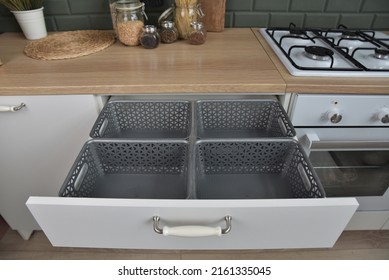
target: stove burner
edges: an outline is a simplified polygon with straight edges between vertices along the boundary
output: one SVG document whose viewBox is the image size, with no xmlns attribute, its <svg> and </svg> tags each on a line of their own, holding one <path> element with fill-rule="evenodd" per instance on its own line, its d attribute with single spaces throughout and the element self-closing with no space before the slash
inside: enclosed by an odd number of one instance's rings
<svg viewBox="0 0 389 280">
<path fill-rule="evenodd" d="M 289 32 L 290 34 L 290 35 L 298 37 L 299 36 L 305 35 L 305 33 L 302 29 L 298 28 L 292 28 L 292 30 L 291 28 Z"/>
<path fill-rule="evenodd" d="M 376 48 L 375 50 L 374 57 L 378 59 L 385 60 L 389 60 L 389 50 L 387 49 L 380 48 Z"/>
<path fill-rule="evenodd" d="M 289 34 L 292 36 L 298 37 L 302 36 L 306 34 L 304 30 L 301 28 L 297 27 L 294 23 L 290 23 L 289 26 Z"/>
<path fill-rule="evenodd" d="M 308 46 L 304 48 L 305 52 L 305 55 L 309 58 L 313 60 L 323 61 L 327 61 L 331 59 L 334 54 L 335 53 L 331 50 L 327 48 L 319 46 Z"/>
<path fill-rule="evenodd" d="M 343 32 L 342 30 L 342 38 L 349 39 L 354 39 L 359 38 L 359 36 L 357 32 L 348 30 L 344 30 Z"/>
</svg>

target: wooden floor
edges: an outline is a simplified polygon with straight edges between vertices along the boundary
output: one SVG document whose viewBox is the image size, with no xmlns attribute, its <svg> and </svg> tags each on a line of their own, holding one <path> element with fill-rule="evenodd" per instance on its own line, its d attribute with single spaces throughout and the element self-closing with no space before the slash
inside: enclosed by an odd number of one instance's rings
<svg viewBox="0 0 389 280">
<path fill-rule="evenodd" d="M 348 231 L 343 233 L 334 247 L 330 249 L 288 250 L 256 250 L 234 251 L 186 251 L 166 250 L 162 251 L 154 250 L 128 250 L 106 249 L 61 248 L 56 248 L 51 246 L 45 235 L 41 232 L 35 232 L 28 241 L 24 241 L 15 231 L 8 230 L 0 241 L 0 259 L 10 259 L 15 260 L 19 259 L 60 260 L 76 259 L 99 260 L 143 260 L 172 259 L 176 260 L 185 259 L 193 260 L 200 259 L 270 259 L 274 260 L 283 259 L 296 259 L 300 260 L 315 259 L 328 259 L 332 260 L 337 259 L 354 259 L 367 260 L 371 259 L 376 260 L 380 259 L 389 260 L 389 231 Z"/>
</svg>

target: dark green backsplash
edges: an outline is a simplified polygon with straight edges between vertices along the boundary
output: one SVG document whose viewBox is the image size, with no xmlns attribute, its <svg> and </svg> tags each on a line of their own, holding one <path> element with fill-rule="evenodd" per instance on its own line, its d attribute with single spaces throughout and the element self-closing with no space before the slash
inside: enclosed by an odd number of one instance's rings
<svg viewBox="0 0 389 280">
<path fill-rule="evenodd" d="M 389 30 L 389 0 L 227 0 L 226 19 L 226 27 L 242 27 L 287 26 L 291 21 L 300 26 L 313 27 L 335 27 L 342 23 L 350 28 Z M 112 29 L 112 24 L 109 12 L 108 0 L 45 0 L 45 17 L 48 31 L 60 31 L 84 29 Z M 15 19 L 10 12 L 1 6 L 0 11 L 0 32 L 20 31 Z M 163 6 L 158 8 L 148 7 L 146 11 L 149 17 L 148 24 L 155 24 L 161 12 L 168 8 L 174 0 L 165 0 Z"/>
</svg>

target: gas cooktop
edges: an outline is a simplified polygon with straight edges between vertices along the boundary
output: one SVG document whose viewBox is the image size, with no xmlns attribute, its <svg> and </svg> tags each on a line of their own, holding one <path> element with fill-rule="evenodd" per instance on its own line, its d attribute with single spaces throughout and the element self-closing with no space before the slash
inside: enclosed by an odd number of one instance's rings
<svg viewBox="0 0 389 280">
<path fill-rule="evenodd" d="M 351 30 L 341 24 L 337 29 L 306 29 L 296 27 L 292 22 L 288 28 L 261 28 L 260 32 L 292 75 L 297 76 L 352 77 L 389 77 L 389 36 L 384 33 L 370 30 Z"/>
</svg>

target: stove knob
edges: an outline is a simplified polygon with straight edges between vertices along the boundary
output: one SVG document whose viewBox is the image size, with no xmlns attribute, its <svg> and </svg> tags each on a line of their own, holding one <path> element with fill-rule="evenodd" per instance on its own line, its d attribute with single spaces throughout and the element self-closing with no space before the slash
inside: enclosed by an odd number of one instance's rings
<svg viewBox="0 0 389 280">
<path fill-rule="evenodd" d="M 334 108 L 332 109 L 331 109 L 327 112 L 327 116 L 331 123 L 336 124 L 340 123 L 341 122 L 343 117 L 339 110 L 340 109 Z"/>
<path fill-rule="evenodd" d="M 384 124 L 388 124 L 389 122 L 389 108 L 382 108 L 377 114 L 377 119 L 383 123 Z"/>
</svg>

